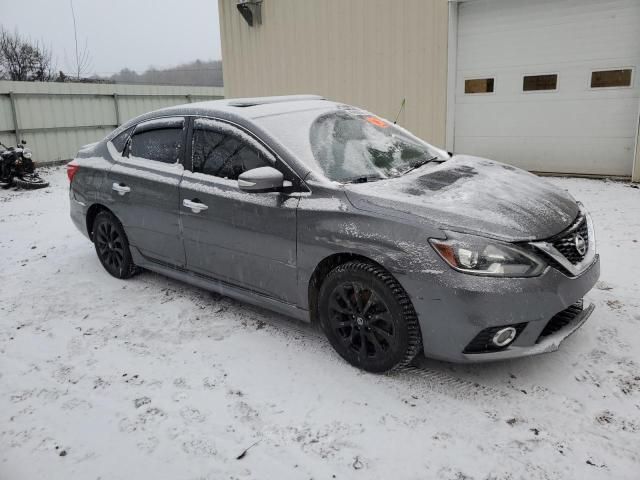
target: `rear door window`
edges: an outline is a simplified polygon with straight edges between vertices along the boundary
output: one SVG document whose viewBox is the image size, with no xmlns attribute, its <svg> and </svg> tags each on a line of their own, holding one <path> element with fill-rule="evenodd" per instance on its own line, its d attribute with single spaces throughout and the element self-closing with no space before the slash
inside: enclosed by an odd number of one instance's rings
<svg viewBox="0 0 640 480">
<path fill-rule="evenodd" d="M 137 126 L 129 143 L 126 154 L 131 158 L 137 158 L 156 161 L 171 164 L 180 162 L 184 135 L 184 121 L 181 117 L 180 119 L 173 118 L 169 119 L 161 119 L 142 123 Z"/>
</svg>

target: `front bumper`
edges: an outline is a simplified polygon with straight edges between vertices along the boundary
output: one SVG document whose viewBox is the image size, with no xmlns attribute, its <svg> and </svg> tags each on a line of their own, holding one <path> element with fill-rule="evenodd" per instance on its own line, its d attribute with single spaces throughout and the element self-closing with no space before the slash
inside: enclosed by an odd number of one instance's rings
<svg viewBox="0 0 640 480">
<path fill-rule="evenodd" d="M 593 312 L 595 308 L 595 304 L 589 304 L 568 324 L 556 332 L 543 338 L 530 346 L 517 345 L 517 339 L 513 345 L 506 349 L 498 351 L 492 352 L 468 354 L 462 353 L 468 362 L 483 362 L 517 358 L 551 352 L 558 350 L 561 343 L 583 325 Z"/>
<path fill-rule="evenodd" d="M 400 276 L 399 279 L 410 296 L 418 316 L 423 339 L 424 352 L 427 357 L 459 363 L 479 362 L 513 358 L 549 352 L 558 349 L 560 343 L 581 326 L 593 312 L 594 305 L 585 306 L 582 312 L 560 330 L 546 337 L 541 337 L 541 333 L 552 317 L 579 301 L 597 282 L 600 272 L 599 256 L 595 255 L 592 264 L 585 269 L 580 276 L 570 277 L 551 267 L 538 277 L 530 278 L 502 278 L 480 277 L 460 273 L 448 268 L 437 274 L 422 277 Z M 513 343 L 503 350 L 484 353 L 463 353 L 468 344 L 483 330 L 490 327 L 514 325 L 526 322 L 525 327 Z"/>
</svg>

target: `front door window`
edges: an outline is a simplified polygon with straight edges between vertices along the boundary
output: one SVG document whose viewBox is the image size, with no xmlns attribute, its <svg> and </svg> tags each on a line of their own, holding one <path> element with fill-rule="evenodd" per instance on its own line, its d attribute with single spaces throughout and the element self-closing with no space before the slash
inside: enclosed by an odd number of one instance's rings
<svg viewBox="0 0 640 480">
<path fill-rule="evenodd" d="M 200 128 L 196 125 L 193 136 L 192 159 L 192 168 L 194 172 L 207 174 L 226 179 L 235 180 L 244 172 L 251 169 L 270 165 L 262 152 L 245 143 L 242 139 L 232 134 L 216 131 L 210 128 Z"/>
</svg>

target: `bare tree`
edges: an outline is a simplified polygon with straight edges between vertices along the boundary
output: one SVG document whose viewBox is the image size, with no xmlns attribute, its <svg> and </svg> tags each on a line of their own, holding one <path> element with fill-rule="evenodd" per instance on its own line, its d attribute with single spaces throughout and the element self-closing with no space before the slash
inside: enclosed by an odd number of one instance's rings
<svg viewBox="0 0 640 480">
<path fill-rule="evenodd" d="M 75 13 L 73 5 L 73 0 L 70 0 L 70 4 L 74 29 L 75 53 L 75 64 L 74 73 L 78 81 L 89 72 L 92 67 L 92 60 L 88 48 L 87 41 L 85 38 L 85 43 L 83 48 L 79 49 L 77 33 L 77 27 Z"/>
<path fill-rule="evenodd" d="M 53 64 L 51 51 L 38 42 L 34 42 L 20 35 L 17 30 L 12 33 L 0 28 L 0 78 L 21 81 L 49 81 L 53 79 L 55 68 Z"/>
</svg>

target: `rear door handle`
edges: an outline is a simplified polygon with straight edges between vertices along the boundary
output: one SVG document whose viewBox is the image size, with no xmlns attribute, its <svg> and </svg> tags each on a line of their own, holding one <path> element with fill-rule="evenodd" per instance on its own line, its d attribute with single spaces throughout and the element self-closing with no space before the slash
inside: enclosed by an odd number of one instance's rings
<svg viewBox="0 0 640 480">
<path fill-rule="evenodd" d="M 114 182 L 112 185 L 112 190 L 117 192 L 120 196 L 123 196 L 131 191 L 130 187 L 127 186 L 121 183 Z"/>
<path fill-rule="evenodd" d="M 184 206 L 192 210 L 193 213 L 200 213 L 200 212 L 208 209 L 208 206 L 202 203 L 201 203 L 196 199 L 192 200 L 184 199 L 183 202 L 183 206 Z"/>
</svg>

